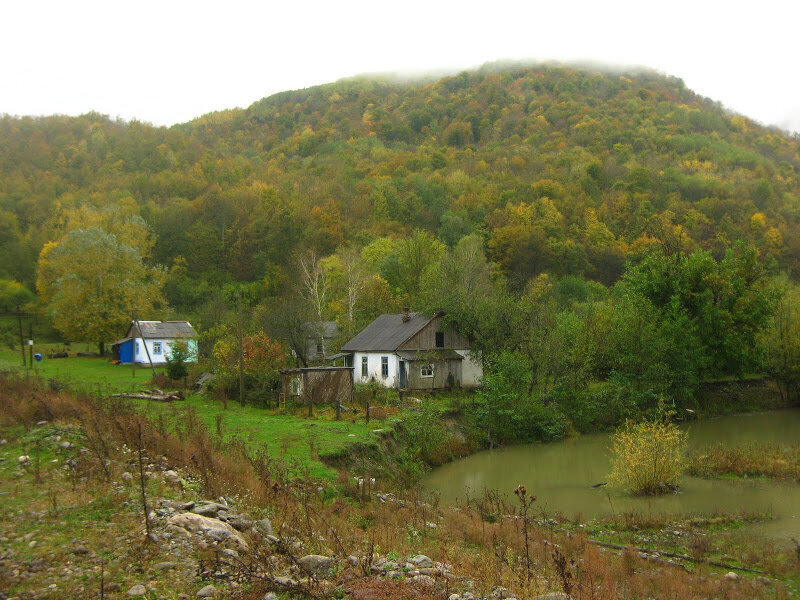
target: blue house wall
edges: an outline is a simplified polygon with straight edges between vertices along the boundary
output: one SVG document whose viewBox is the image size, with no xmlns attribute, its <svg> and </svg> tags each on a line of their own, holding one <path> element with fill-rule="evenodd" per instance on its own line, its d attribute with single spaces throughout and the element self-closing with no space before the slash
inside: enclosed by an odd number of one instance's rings
<svg viewBox="0 0 800 600">
<path fill-rule="evenodd" d="M 133 348 L 134 340 L 129 340 L 119 345 L 119 361 L 124 364 L 133 362 Z"/>
</svg>

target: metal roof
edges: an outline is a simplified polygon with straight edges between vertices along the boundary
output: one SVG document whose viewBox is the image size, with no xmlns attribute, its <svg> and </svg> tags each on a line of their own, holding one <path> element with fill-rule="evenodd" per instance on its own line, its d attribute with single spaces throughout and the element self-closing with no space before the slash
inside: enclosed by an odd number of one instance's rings
<svg viewBox="0 0 800 600">
<path fill-rule="evenodd" d="M 147 339 L 195 338 L 197 334 L 191 325 L 188 321 L 138 321 L 138 325 L 141 331 L 141 337 Z M 132 337 L 140 337 L 136 322 L 132 322 L 129 334 Z"/>
<path fill-rule="evenodd" d="M 408 321 L 404 322 L 402 313 L 381 315 L 363 330 L 339 349 L 345 352 L 394 351 L 404 342 L 419 331 L 429 322 L 430 318 L 420 313 L 410 312 Z"/>
<path fill-rule="evenodd" d="M 454 350 L 450 349 L 438 349 L 436 350 L 408 350 L 398 351 L 397 354 L 400 358 L 410 361 L 429 361 L 452 360 L 463 360 L 463 356 L 459 354 Z"/>
</svg>

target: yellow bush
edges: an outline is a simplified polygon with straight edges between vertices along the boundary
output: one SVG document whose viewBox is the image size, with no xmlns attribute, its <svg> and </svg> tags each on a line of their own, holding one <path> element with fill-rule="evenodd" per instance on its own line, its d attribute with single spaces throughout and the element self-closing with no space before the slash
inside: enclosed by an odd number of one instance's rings
<svg viewBox="0 0 800 600">
<path fill-rule="evenodd" d="M 663 417 L 654 420 L 636 423 L 628 421 L 616 431 L 612 439 L 613 465 L 610 481 L 613 485 L 626 488 L 636 494 L 653 495 L 675 490 L 680 475 L 684 467 L 688 434 Z"/>
</svg>

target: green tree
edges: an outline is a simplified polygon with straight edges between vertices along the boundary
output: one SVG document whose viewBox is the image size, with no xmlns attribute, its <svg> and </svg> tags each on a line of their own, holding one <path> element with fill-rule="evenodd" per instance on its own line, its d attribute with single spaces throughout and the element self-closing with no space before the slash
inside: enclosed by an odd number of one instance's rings
<svg viewBox="0 0 800 600">
<path fill-rule="evenodd" d="M 166 370 L 168 377 L 174 380 L 178 380 L 188 376 L 188 369 L 185 362 L 190 358 L 189 348 L 187 342 L 177 341 L 172 347 L 171 353 L 166 360 Z"/>
<path fill-rule="evenodd" d="M 783 401 L 797 403 L 800 399 L 800 288 L 795 286 L 790 287 L 784 282 L 783 294 L 778 302 L 769 324 L 759 337 L 760 345 L 763 349 L 765 371 L 777 382 Z"/>
<path fill-rule="evenodd" d="M 98 227 L 72 230 L 57 241 L 47 243 L 40 253 L 37 283 L 37 289 L 44 305 L 56 328 L 69 340 L 84 340 L 98 343 L 101 354 L 104 350 L 104 342 L 114 339 L 124 332 L 134 313 L 141 317 L 151 315 L 162 302 L 161 291 L 164 275 L 161 269 L 148 266 L 138 248 L 123 244 L 115 234 L 106 232 Z M 147 228 L 140 220 L 131 223 L 131 227 Z"/>
</svg>

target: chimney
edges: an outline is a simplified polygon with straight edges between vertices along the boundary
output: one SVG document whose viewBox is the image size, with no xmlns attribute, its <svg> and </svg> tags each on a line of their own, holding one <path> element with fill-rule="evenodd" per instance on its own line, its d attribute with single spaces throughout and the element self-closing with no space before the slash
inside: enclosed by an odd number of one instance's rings
<svg viewBox="0 0 800 600">
<path fill-rule="evenodd" d="M 404 307 L 403 309 L 402 318 L 402 322 L 405 323 L 409 321 L 410 317 L 409 313 L 410 309 L 409 307 Z"/>
</svg>

